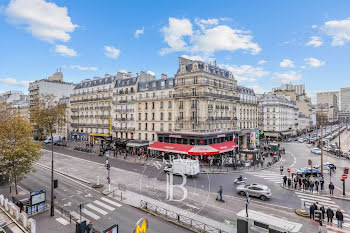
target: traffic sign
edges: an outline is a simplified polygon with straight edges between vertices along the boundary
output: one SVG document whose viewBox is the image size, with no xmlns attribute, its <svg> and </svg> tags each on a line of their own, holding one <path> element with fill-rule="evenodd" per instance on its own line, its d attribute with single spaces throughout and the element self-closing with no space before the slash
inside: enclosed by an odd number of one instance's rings
<svg viewBox="0 0 350 233">
<path fill-rule="evenodd" d="M 343 179 L 347 179 L 348 175 L 347 177 L 347 174 L 343 174 L 342 177 Z"/>
<path fill-rule="evenodd" d="M 288 173 L 291 171 L 289 167 L 287 170 Z"/>
</svg>

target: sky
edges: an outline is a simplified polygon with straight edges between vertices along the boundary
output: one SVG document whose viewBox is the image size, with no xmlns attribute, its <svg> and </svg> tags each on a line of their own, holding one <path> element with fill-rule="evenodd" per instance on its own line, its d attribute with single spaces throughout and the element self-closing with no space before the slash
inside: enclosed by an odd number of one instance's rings
<svg viewBox="0 0 350 233">
<path fill-rule="evenodd" d="M 290 0 L 283 1 L 267 0 L 263 1 L 259 0 L 181 1 L 160 1 L 74 0 L 0 0 L 0 92 L 11 90 L 27 91 L 29 81 L 49 77 L 61 66 L 65 81 L 77 83 L 84 79 L 124 71 L 136 72 L 145 71 L 160 77 L 162 73 L 172 76 L 177 72 L 179 56 L 210 62 L 216 61 L 217 65 L 233 72 L 240 85 L 251 87 L 258 93 L 263 93 L 283 83 L 305 84 L 308 96 L 314 98 L 317 91 L 337 90 L 341 87 L 350 86 L 350 1 Z"/>
</svg>

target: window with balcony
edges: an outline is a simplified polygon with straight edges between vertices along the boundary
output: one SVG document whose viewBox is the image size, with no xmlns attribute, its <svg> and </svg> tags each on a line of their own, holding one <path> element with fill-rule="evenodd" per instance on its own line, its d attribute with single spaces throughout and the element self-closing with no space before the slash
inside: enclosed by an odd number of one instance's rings
<svg viewBox="0 0 350 233">
<path fill-rule="evenodd" d="M 198 84 L 198 77 L 194 77 L 193 80 L 193 84 Z"/>
<path fill-rule="evenodd" d="M 168 109 L 171 109 L 172 107 L 172 102 L 170 101 L 168 101 Z"/>
<path fill-rule="evenodd" d="M 179 109 L 183 109 L 183 101 L 179 101 Z"/>
<path fill-rule="evenodd" d="M 196 120 L 197 116 L 196 117 L 196 112 L 192 112 L 192 116 L 191 120 Z"/>
<path fill-rule="evenodd" d="M 183 96 L 184 95 L 184 91 L 182 90 L 180 90 L 180 96 Z"/>
<path fill-rule="evenodd" d="M 180 129 L 183 129 L 183 123 L 180 123 Z"/>
<path fill-rule="evenodd" d="M 162 100 L 160 103 L 160 109 L 163 109 L 164 105 L 164 102 Z"/>
<path fill-rule="evenodd" d="M 193 108 L 191 109 L 197 108 L 197 101 L 196 100 L 192 100 L 191 108 Z"/>
<path fill-rule="evenodd" d="M 196 88 L 192 88 L 192 95 L 195 96 L 196 96 Z"/>
<path fill-rule="evenodd" d="M 155 134 L 152 134 L 152 141 L 155 141 Z"/>
<path fill-rule="evenodd" d="M 183 77 L 181 80 L 181 85 L 185 85 L 185 79 Z"/>
<path fill-rule="evenodd" d="M 168 112 L 168 120 L 171 121 L 172 119 L 172 113 L 170 112 Z"/>
</svg>

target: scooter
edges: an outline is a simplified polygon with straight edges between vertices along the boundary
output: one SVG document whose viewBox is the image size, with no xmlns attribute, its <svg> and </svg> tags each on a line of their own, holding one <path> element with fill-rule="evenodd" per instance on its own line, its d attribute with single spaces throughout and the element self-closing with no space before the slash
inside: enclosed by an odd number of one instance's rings
<svg viewBox="0 0 350 233">
<path fill-rule="evenodd" d="M 246 179 L 248 178 L 243 178 L 242 180 L 238 180 L 238 179 L 237 177 L 234 181 L 234 184 L 238 184 L 236 185 L 242 184 L 246 184 Z"/>
</svg>

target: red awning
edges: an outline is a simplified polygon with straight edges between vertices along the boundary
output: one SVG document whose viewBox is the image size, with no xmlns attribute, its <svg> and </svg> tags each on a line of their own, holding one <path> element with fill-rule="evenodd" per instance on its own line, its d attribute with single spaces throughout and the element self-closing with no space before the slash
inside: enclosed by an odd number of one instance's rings
<svg viewBox="0 0 350 233">
<path fill-rule="evenodd" d="M 219 153 L 222 153 L 234 150 L 237 145 L 234 141 L 226 141 L 228 142 L 224 142 L 215 144 L 211 144 L 210 146 L 215 149 L 219 151 Z"/>
<path fill-rule="evenodd" d="M 188 151 L 194 147 L 193 145 L 179 144 L 172 143 L 158 142 L 154 142 L 153 144 L 148 147 L 148 149 L 153 150 L 170 152 L 184 154 L 188 154 Z"/>
<path fill-rule="evenodd" d="M 195 145 L 197 146 L 193 146 L 193 148 L 189 150 L 188 154 L 191 155 L 212 155 L 217 154 L 220 152 L 216 149 L 215 149 L 209 145 Z"/>
</svg>

